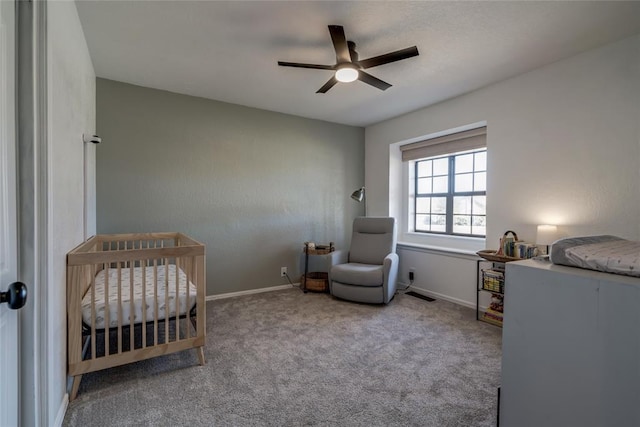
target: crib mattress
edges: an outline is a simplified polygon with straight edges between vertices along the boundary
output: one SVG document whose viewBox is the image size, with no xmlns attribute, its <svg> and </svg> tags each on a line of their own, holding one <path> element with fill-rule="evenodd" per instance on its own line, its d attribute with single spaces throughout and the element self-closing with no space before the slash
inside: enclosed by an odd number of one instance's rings
<svg viewBox="0 0 640 427">
<path fill-rule="evenodd" d="M 640 242 L 623 239 L 613 236 L 587 236 L 589 237 L 571 238 L 563 239 L 553 244 L 551 254 L 551 261 L 555 263 L 616 274 L 640 277 Z"/>
<path fill-rule="evenodd" d="M 154 277 L 157 282 L 157 300 L 158 320 L 175 317 L 177 310 L 180 315 L 184 315 L 195 305 L 197 289 L 192 282 L 188 282 L 188 299 L 187 295 L 187 276 L 181 269 L 177 269 L 175 264 L 163 265 L 133 268 L 133 307 L 131 303 L 131 268 L 120 268 L 120 284 L 122 319 L 122 325 L 136 324 L 155 320 L 156 311 Z M 98 272 L 95 279 L 95 329 L 105 329 L 105 311 L 108 306 L 109 312 L 109 327 L 118 327 L 119 302 L 118 297 L 118 269 L 114 268 Z M 82 316 L 85 324 L 92 325 L 92 292 L 89 288 L 82 300 Z M 176 295 L 176 270 L 178 275 L 178 295 Z M 143 317 L 143 306 L 146 306 L 146 317 Z M 143 280 L 146 288 L 143 295 Z M 105 302 L 105 296 L 108 292 L 108 301 Z M 133 310 L 133 319 L 130 318 Z M 157 267 L 157 273 L 153 272 Z"/>
</svg>

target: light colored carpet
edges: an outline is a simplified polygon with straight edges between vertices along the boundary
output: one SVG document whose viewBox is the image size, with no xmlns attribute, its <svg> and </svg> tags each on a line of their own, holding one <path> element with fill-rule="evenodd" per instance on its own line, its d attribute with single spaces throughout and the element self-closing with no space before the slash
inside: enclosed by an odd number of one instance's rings
<svg viewBox="0 0 640 427">
<path fill-rule="evenodd" d="M 326 294 L 305 293 L 292 289 L 207 302 L 207 325 L 206 366 L 198 366 L 195 349 L 86 375 L 82 379 L 79 397 L 70 404 L 64 422 L 65 426 L 382 426 L 493 426 L 496 422 L 497 388 L 500 382 L 501 332 L 499 328 L 474 320 L 476 311 L 443 301 L 427 302 L 411 296 L 397 295 L 388 306 L 358 304 L 335 299 Z"/>
</svg>

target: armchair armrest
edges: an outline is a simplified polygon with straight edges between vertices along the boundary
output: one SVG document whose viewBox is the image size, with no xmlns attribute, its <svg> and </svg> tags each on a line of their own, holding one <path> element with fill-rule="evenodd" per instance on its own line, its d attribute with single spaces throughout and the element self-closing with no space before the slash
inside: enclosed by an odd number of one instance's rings
<svg viewBox="0 0 640 427">
<path fill-rule="evenodd" d="M 391 268 L 393 264 L 395 264 L 399 263 L 399 257 L 397 253 L 391 253 L 387 255 L 383 261 L 383 264 L 386 272 L 389 268 Z"/>
<path fill-rule="evenodd" d="M 383 262 L 383 271 L 384 277 L 383 281 L 384 303 L 387 304 L 393 297 L 395 293 L 397 285 L 397 278 L 399 263 L 399 258 L 397 253 L 389 253 L 385 258 Z"/>
<path fill-rule="evenodd" d="M 336 250 L 336 251 L 329 253 L 328 256 L 330 259 L 330 266 L 347 263 L 348 261 L 348 257 L 349 253 L 347 251 L 341 250 Z"/>
<path fill-rule="evenodd" d="M 344 264 L 348 262 L 348 258 L 349 252 L 342 250 L 337 250 L 326 255 L 329 260 L 329 264 L 327 267 L 329 284 L 330 288 L 332 284 L 331 272 L 333 265 Z"/>
</svg>

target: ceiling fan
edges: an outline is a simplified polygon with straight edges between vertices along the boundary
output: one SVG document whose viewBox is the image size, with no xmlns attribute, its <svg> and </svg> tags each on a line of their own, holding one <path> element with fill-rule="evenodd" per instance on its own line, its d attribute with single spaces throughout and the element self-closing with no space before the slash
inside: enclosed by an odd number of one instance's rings
<svg viewBox="0 0 640 427">
<path fill-rule="evenodd" d="M 324 84 L 316 93 L 325 93 L 339 82 L 351 82 L 357 80 L 361 81 L 384 91 L 392 85 L 367 73 L 363 70 L 389 63 L 413 57 L 419 55 L 418 48 L 415 46 L 359 61 L 358 54 L 355 50 L 356 44 L 351 41 L 347 41 L 343 27 L 338 25 L 329 25 L 328 27 L 336 54 L 336 65 L 321 65 L 278 61 L 278 65 L 283 66 L 327 70 L 335 71 L 335 75 Z"/>
</svg>

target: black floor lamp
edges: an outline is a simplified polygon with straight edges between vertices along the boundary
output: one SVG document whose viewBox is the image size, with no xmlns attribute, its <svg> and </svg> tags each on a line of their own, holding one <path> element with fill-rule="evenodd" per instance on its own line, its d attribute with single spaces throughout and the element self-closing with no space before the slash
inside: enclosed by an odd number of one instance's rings
<svg viewBox="0 0 640 427">
<path fill-rule="evenodd" d="M 361 187 L 361 188 L 355 191 L 351 194 L 351 198 L 356 201 L 360 203 L 360 202 L 364 202 L 364 214 L 365 218 L 367 215 L 366 196 L 365 187 Z"/>
</svg>

